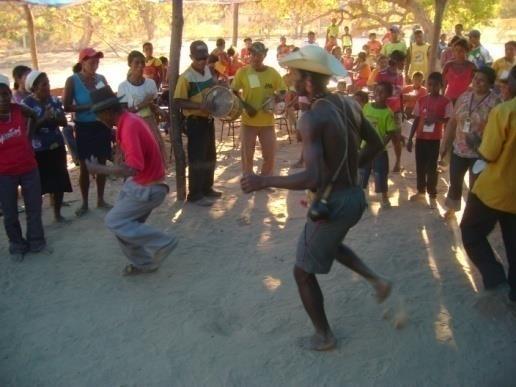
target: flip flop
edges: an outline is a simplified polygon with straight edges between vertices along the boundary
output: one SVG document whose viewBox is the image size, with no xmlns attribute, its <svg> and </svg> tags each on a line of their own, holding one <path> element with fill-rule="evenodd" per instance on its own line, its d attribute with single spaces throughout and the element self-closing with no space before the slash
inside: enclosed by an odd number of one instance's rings
<svg viewBox="0 0 516 387">
<path fill-rule="evenodd" d="M 147 268 L 141 268 L 137 267 L 132 264 L 129 264 L 123 269 L 122 274 L 124 276 L 133 276 L 143 274 L 151 273 L 157 271 L 159 267 L 158 266 Z"/>
</svg>

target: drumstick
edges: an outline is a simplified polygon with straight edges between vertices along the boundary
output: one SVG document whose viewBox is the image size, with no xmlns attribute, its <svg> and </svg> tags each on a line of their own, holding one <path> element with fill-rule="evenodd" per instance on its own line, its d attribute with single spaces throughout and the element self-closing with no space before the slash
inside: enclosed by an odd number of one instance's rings
<svg viewBox="0 0 516 387">
<path fill-rule="evenodd" d="M 254 117 L 257 113 L 257 111 L 254 107 L 247 103 L 242 99 L 238 93 L 233 93 L 236 95 L 240 102 L 242 106 L 250 117 Z"/>
</svg>

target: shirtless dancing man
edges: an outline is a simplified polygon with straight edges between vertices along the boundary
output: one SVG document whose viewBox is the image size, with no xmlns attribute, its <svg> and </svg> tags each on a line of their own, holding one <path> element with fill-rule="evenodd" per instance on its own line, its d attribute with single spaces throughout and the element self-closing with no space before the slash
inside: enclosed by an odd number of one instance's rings
<svg viewBox="0 0 516 387">
<path fill-rule="evenodd" d="M 372 160 L 383 147 L 381 140 L 372 126 L 363 118 L 359 106 L 350 99 L 342 100 L 339 96 L 329 93 L 326 86 L 331 75 L 342 75 L 342 67 L 338 61 L 319 47 L 307 46 L 283 58 L 281 62 L 293 70 L 298 95 L 305 95 L 313 101 L 311 109 L 299 120 L 299 129 L 302 139 L 305 171 L 287 176 L 258 176 L 253 174 L 242 177 L 241 184 L 243 191 L 247 193 L 269 187 L 297 190 L 310 189 L 316 193 L 316 198 L 320 198 L 327 185 L 343 163 L 327 202 L 330 212 L 329 219 L 315 222 L 308 218 L 298 243 L 294 275 L 302 302 L 315 328 L 315 335 L 302 340 L 301 344 L 304 348 L 314 350 L 330 350 L 336 346 L 336 340 L 330 328 L 324 309 L 323 296 L 315 274 L 328 274 L 335 259 L 366 279 L 375 289 L 378 302 L 384 301 L 390 293 L 391 287 L 390 282 L 380 277 L 367 267 L 351 249 L 342 243 L 349 229 L 357 223 L 367 205 L 364 194 L 357 183 L 357 168 Z M 362 140 L 367 144 L 358 152 Z"/>
</svg>

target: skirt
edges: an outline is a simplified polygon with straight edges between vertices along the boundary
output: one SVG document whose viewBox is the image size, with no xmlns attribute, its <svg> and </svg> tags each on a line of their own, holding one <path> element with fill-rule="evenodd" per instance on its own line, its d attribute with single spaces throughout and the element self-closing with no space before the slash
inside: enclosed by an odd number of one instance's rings
<svg viewBox="0 0 516 387">
<path fill-rule="evenodd" d="M 113 138 L 111 129 L 106 126 L 100 121 L 95 121 L 93 122 L 76 122 L 75 128 L 76 134 L 76 139 L 78 155 L 80 160 L 89 159 L 92 155 L 101 160 L 111 159 L 112 155 L 111 145 Z"/>
<path fill-rule="evenodd" d="M 67 168 L 66 150 L 64 146 L 55 149 L 35 152 L 36 160 L 37 160 L 41 184 L 41 194 L 63 192 L 72 192 L 72 188 Z"/>
</svg>

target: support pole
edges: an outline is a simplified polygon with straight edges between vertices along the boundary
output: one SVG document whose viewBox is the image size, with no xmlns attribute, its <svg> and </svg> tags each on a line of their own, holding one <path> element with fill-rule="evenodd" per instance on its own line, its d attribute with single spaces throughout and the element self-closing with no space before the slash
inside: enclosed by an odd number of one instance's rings
<svg viewBox="0 0 516 387">
<path fill-rule="evenodd" d="M 239 3 L 235 1 L 232 5 L 233 29 L 232 27 L 232 46 L 235 47 L 237 46 L 238 38 L 238 30 L 239 10 Z"/>
<path fill-rule="evenodd" d="M 179 108 L 174 101 L 173 97 L 179 74 L 180 56 L 182 41 L 182 36 L 184 20 L 183 15 L 183 0 L 174 0 L 172 3 L 172 21 L 170 50 L 169 61 L 169 99 L 171 128 L 170 133 L 170 138 L 172 145 L 172 149 L 175 159 L 177 200 L 182 201 L 186 199 L 186 159 L 182 141 L 182 131 Z"/>
<path fill-rule="evenodd" d="M 23 4 L 23 7 L 25 14 L 27 25 L 29 36 L 30 48 L 31 52 L 32 68 L 35 70 L 39 70 L 36 42 L 34 24 L 33 15 L 30 6 L 27 4 Z"/>
</svg>

